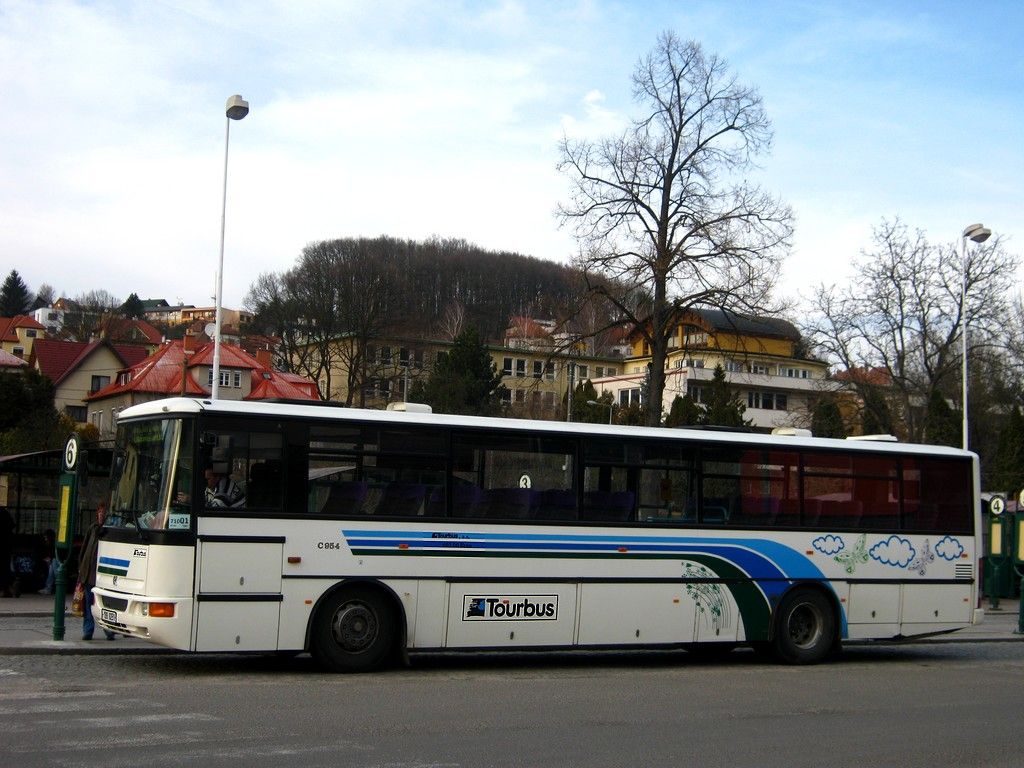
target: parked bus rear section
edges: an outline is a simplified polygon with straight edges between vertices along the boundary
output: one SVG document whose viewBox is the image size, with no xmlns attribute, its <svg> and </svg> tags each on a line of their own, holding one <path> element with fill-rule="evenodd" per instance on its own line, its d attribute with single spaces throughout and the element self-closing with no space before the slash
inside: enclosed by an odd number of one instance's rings
<svg viewBox="0 0 1024 768">
<path fill-rule="evenodd" d="M 136 405 L 119 415 L 108 521 L 100 547 L 95 613 L 102 627 L 173 648 L 191 651 L 309 651 L 329 670 L 371 670 L 409 652 L 462 649 L 684 648 L 723 651 L 742 644 L 769 649 L 785 663 L 822 661 L 846 639 L 897 638 L 953 631 L 980 621 L 977 572 L 980 516 L 976 455 L 934 446 L 405 413 L 179 398 Z"/>
</svg>

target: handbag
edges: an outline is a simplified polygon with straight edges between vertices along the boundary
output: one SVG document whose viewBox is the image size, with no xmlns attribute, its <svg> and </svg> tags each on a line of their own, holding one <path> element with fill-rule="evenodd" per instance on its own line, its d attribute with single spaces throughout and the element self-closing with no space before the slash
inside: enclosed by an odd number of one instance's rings
<svg viewBox="0 0 1024 768">
<path fill-rule="evenodd" d="M 84 617 L 84 612 L 85 590 L 83 583 L 79 581 L 76 584 L 73 594 L 71 605 L 71 614 L 77 617 Z"/>
</svg>

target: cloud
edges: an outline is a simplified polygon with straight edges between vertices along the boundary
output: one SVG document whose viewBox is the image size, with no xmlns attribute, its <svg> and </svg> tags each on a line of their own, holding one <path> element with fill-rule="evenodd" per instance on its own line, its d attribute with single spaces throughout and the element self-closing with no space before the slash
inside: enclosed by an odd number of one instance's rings
<svg viewBox="0 0 1024 768">
<path fill-rule="evenodd" d="M 878 543 L 870 549 L 870 557 L 884 564 L 900 567 L 906 567 L 915 556 L 916 551 L 909 540 L 893 535 L 886 540 Z"/>
<path fill-rule="evenodd" d="M 826 535 L 815 539 L 812 543 L 813 547 L 820 552 L 827 555 L 834 555 L 846 548 L 842 538 L 834 535 Z"/>
<path fill-rule="evenodd" d="M 965 551 L 963 545 L 956 539 L 949 536 L 946 536 L 936 543 L 935 550 L 936 554 L 946 560 L 952 561 L 960 558 Z"/>
</svg>

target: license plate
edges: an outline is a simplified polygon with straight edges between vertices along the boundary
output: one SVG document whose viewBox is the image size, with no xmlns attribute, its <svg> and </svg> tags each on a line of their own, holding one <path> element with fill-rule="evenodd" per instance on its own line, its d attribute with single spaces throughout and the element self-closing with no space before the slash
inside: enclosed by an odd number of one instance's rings
<svg viewBox="0 0 1024 768">
<path fill-rule="evenodd" d="M 101 609 L 101 619 L 106 622 L 116 623 L 117 619 L 117 615 L 116 611 L 107 609 Z"/>
</svg>

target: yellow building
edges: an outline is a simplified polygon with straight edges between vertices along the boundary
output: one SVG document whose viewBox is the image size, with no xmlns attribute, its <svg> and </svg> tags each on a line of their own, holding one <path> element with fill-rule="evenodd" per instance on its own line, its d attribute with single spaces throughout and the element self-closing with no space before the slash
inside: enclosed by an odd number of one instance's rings
<svg viewBox="0 0 1024 768">
<path fill-rule="evenodd" d="M 320 390 L 329 400 L 349 403 L 356 407 L 384 408 L 388 403 L 404 401 L 417 381 L 427 381 L 438 355 L 445 354 L 453 347 L 450 341 L 396 337 L 377 340 L 368 347 L 365 356 L 357 361 L 362 373 L 350 377 L 354 346 L 352 338 L 341 338 L 334 344 L 329 369 L 320 378 Z M 562 402 L 571 380 L 575 382 L 619 374 L 622 370 L 622 358 L 584 354 L 575 350 L 570 353 L 544 345 L 525 344 L 520 342 L 486 346 L 505 387 L 503 397 L 510 416 L 526 418 L 551 419 L 564 417 Z"/>
<path fill-rule="evenodd" d="M 723 368 L 729 383 L 737 392 L 746 408 L 745 417 L 760 429 L 806 425 L 811 404 L 817 394 L 827 388 L 828 365 L 803 355 L 800 348 L 800 334 L 792 324 L 781 319 L 744 316 L 720 310 L 691 310 L 680 315 L 668 344 L 662 409 L 667 413 L 675 397 L 689 395 L 699 403 L 703 401 L 716 365 Z M 631 355 L 625 359 L 621 374 L 598 379 L 594 382 L 598 391 L 612 392 L 616 405 L 621 407 L 640 402 L 651 352 L 641 333 L 635 331 L 630 337 Z"/>
</svg>

